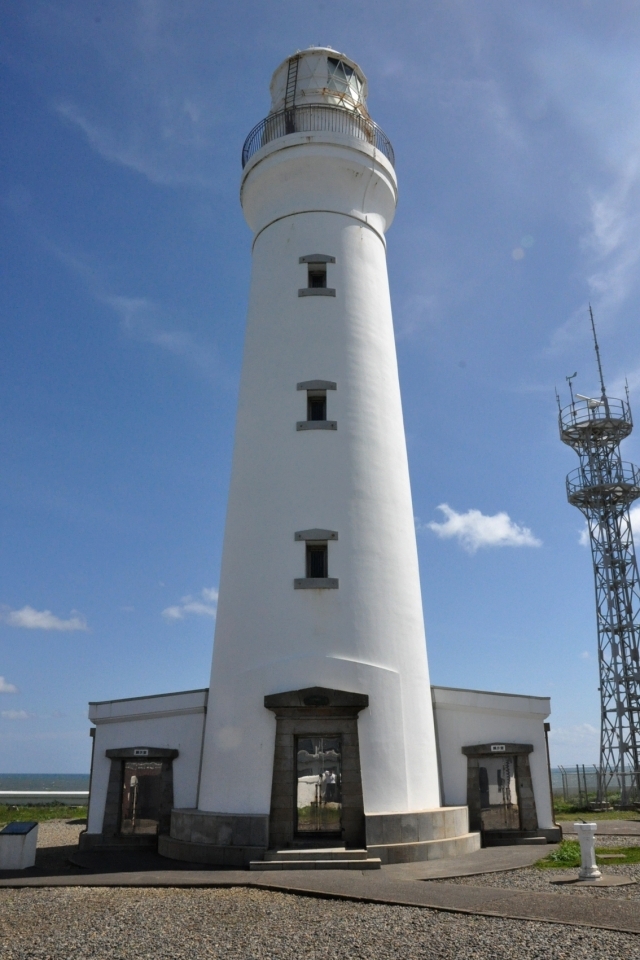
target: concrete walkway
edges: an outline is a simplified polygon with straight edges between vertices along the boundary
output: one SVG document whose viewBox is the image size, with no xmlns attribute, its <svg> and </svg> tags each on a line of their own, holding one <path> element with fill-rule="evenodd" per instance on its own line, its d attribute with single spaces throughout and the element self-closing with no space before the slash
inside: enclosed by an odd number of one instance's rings
<svg viewBox="0 0 640 960">
<path fill-rule="evenodd" d="M 637 901 L 581 896 L 560 896 L 554 892 L 542 893 L 482 886 L 423 882 L 520 868 L 530 865 L 552 848 L 515 846 L 490 848 L 453 859 L 384 867 L 378 871 L 288 871 L 275 874 L 258 874 L 242 870 L 209 870 L 193 865 L 169 861 L 152 853 L 93 856 L 74 854 L 62 869 L 47 872 L 34 868 L 27 871 L 3 871 L 0 875 L 0 888 L 79 886 L 158 887 L 221 887 L 244 886 L 317 897 L 427 908 L 459 913 L 585 926 L 640 934 L 640 913 Z"/>
</svg>

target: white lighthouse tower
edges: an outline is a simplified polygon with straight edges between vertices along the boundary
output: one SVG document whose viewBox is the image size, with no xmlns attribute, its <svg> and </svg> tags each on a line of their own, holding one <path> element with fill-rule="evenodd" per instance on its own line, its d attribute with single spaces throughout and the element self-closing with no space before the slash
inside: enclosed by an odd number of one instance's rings
<svg viewBox="0 0 640 960">
<path fill-rule="evenodd" d="M 387 835 L 400 842 L 400 816 L 417 815 L 406 836 L 418 841 L 426 813 L 441 806 L 414 523 L 387 273 L 385 234 L 396 212 L 397 188 L 392 145 L 366 112 L 367 81 L 357 63 L 329 48 L 312 47 L 285 60 L 273 74 L 271 114 L 251 132 L 243 150 L 242 208 L 253 235 L 252 278 L 197 811 L 173 812 L 172 836 L 236 847 L 233 837 L 253 835 L 249 847 L 323 843 L 380 846 Z M 464 809 L 451 810 L 445 836 L 467 833 Z"/>
<path fill-rule="evenodd" d="M 430 686 L 412 506 L 387 274 L 385 234 L 393 219 L 398 195 L 391 144 L 366 111 L 366 80 L 357 64 L 332 49 L 313 47 L 289 57 L 273 74 L 271 113 L 250 132 L 243 150 L 242 208 L 254 236 L 252 278 L 210 688 L 90 703 L 90 718 L 95 723 L 87 831 L 81 835 L 81 848 L 156 846 L 161 855 L 186 861 L 261 869 L 309 866 L 369 867 L 457 855 L 479 849 L 481 829 L 487 842 L 561 838 L 552 811 L 547 746 L 549 699 Z"/>
</svg>

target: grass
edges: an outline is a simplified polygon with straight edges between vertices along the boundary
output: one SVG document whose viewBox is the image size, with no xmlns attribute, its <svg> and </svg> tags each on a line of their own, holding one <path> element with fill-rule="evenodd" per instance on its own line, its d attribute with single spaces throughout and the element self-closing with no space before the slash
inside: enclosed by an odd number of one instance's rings
<svg viewBox="0 0 640 960">
<path fill-rule="evenodd" d="M 593 811 L 587 806 L 557 798 L 554 798 L 554 812 L 556 821 L 574 821 L 578 819 L 582 819 L 591 821 L 606 820 L 640 820 L 640 811 L 636 810 L 621 810 Z"/>
<path fill-rule="evenodd" d="M 15 821 L 35 821 L 40 822 L 54 819 L 77 820 L 86 818 L 87 806 L 71 806 L 54 802 L 49 804 L 33 805 L 12 805 L 0 804 L 0 826 Z"/>
<path fill-rule="evenodd" d="M 563 840 L 556 849 L 547 856 L 536 862 L 535 866 L 541 869 L 567 869 L 581 866 L 580 847 L 578 841 L 568 840 Z M 596 860 L 600 865 L 633 864 L 640 863 L 640 847 L 616 847 L 596 848 Z M 610 854 L 616 854 L 616 859 L 610 858 Z M 601 860 L 600 855 L 604 855 Z"/>
</svg>

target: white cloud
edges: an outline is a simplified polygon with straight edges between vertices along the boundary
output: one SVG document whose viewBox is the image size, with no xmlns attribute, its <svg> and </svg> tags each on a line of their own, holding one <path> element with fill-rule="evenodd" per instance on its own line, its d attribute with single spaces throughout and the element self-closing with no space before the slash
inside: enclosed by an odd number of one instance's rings
<svg viewBox="0 0 640 960">
<path fill-rule="evenodd" d="M 190 614 L 213 617 L 215 619 L 217 611 L 218 590 L 214 588 L 203 588 L 200 594 L 200 598 L 195 598 L 190 595 L 182 597 L 180 604 L 167 607 L 162 611 L 162 615 L 165 619 L 170 621 L 183 619 Z"/>
<path fill-rule="evenodd" d="M 61 631 L 87 631 L 88 627 L 84 618 L 73 610 L 69 619 L 62 619 L 56 616 L 48 610 L 39 611 L 27 605 L 19 610 L 13 610 L 7 609 L 2 613 L 1 618 L 7 625 L 22 628 Z"/>
<path fill-rule="evenodd" d="M 481 547 L 502 547 L 507 546 L 518 547 L 522 546 L 537 547 L 543 544 L 528 528 L 514 523 L 504 511 L 492 516 L 483 515 L 479 510 L 471 509 L 464 513 L 457 512 L 444 503 L 437 507 L 446 517 L 444 523 L 431 522 L 425 525 L 443 539 L 456 538 L 464 549 L 473 554 Z"/>
<path fill-rule="evenodd" d="M 0 712 L 3 719 L 12 721 L 19 720 L 24 720 L 29 719 L 29 715 L 26 711 L 22 710 L 5 710 Z"/>
<path fill-rule="evenodd" d="M 586 523 L 581 531 L 579 536 L 578 543 L 582 546 L 587 548 L 590 544 L 590 540 L 588 528 L 587 528 Z"/>
<path fill-rule="evenodd" d="M 580 655 L 581 660 L 582 659 L 587 660 L 591 659 L 591 654 L 587 651 L 583 651 Z"/>
<path fill-rule="evenodd" d="M 18 689 L 15 685 L 10 683 L 5 680 L 4 676 L 0 676 L 0 693 L 17 693 Z"/>
</svg>

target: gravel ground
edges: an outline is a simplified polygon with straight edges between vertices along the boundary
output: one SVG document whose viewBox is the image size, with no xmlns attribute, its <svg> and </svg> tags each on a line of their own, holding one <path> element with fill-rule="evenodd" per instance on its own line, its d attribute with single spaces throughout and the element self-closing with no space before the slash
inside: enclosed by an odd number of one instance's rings
<svg viewBox="0 0 640 960">
<path fill-rule="evenodd" d="M 77 846 L 79 835 L 81 831 L 85 829 L 86 821 L 51 820 L 40 822 L 38 829 L 38 848 L 46 848 L 66 846 Z"/>
<path fill-rule="evenodd" d="M 77 852 L 78 838 L 80 833 L 85 827 L 85 822 L 58 820 L 40 822 L 38 829 L 38 840 L 36 858 L 36 867 L 57 872 L 69 868 L 67 859 Z"/>
<path fill-rule="evenodd" d="M 628 876 L 637 882 L 633 885 L 618 887 L 580 887 L 568 884 L 550 884 L 551 879 L 576 878 L 578 871 L 578 867 L 569 870 L 553 869 L 523 868 L 518 870 L 493 873 L 476 876 L 449 878 L 443 881 L 436 880 L 425 882 L 495 887 L 535 891 L 563 895 L 576 895 L 602 897 L 610 899 L 640 900 L 640 864 L 616 865 L 612 862 L 599 865 L 603 874 L 620 875 Z"/>
<path fill-rule="evenodd" d="M 451 914 L 424 909 L 333 901 L 241 888 L 206 890 L 91 888 L 22 889 L 0 891 L 0 950 L 3 960 L 147 960 L 302 960 L 460 960 L 511 960 L 515 957 L 544 960 L 640 960 L 640 937 L 579 927 Z"/>
</svg>

